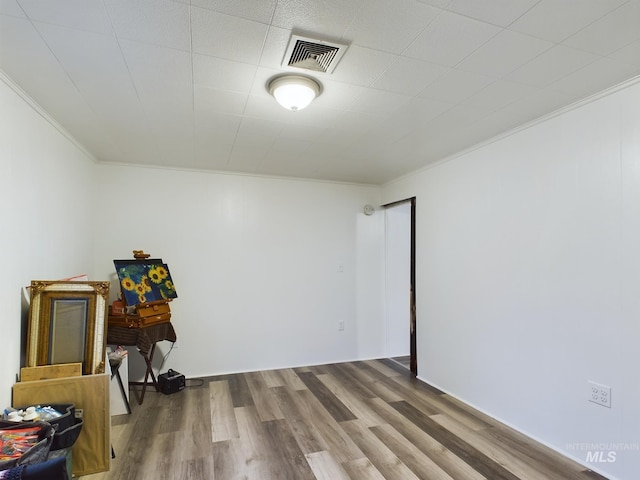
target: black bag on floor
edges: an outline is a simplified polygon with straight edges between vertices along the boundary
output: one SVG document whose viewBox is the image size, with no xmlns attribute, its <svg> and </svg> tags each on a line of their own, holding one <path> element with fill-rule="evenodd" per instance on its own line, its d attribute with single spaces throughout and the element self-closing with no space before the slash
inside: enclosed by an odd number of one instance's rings
<svg viewBox="0 0 640 480">
<path fill-rule="evenodd" d="M 75 404 L 52 404 L 51 407 L 62 414 L 62 416 L 47 421 L 55 428 L 51 451 L 69 448 L 74 445 L 82 429 L 83 423 L 82 418 L 76 418 L 75 413 Z"/>
<path fill-rule="evenodd" d="M 0 470 L 4 470 L 21 465 L 30 465 L 40 463 L 46 461 L 50 451 L 55 430 L 50 423 L 40 421 L 19 423 L 11 422 L 0 420 L 0 430 L 6 430 L 17 431 L 35 428 L 37 429 L 37 442 L 19 456 L 19 457 L 0 460 Z"/>
<path fill-rule="evenodd" d="M 75 411 L 75 404 L 50 404 L 49 406 L 61 414 L 61 416 L 46 420 L 47 423 L 51 424 L 55 431 L 50 449 L 52 451 L 69 448 L 74 445 L 82 429 L 83 423 L 83 418 L 76 418 Z M 25 410 L 27 407 L 17 407 L 18 410 Z"/>
</svg>

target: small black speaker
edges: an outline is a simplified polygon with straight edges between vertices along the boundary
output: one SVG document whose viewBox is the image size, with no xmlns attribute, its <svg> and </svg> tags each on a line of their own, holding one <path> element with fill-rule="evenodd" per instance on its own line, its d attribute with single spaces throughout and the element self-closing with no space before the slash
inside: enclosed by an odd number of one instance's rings
<svg viewBox="0 0 640 480">
<path fill-rule="evenodd" d="M 159 388 L 162 393 L 166 395 L 175 393 L 180 391 L 185 388 L 185 376 L 171 369 L 170 369 L 165 373 L 158 376 L 158 382 Z"/>
</svg>

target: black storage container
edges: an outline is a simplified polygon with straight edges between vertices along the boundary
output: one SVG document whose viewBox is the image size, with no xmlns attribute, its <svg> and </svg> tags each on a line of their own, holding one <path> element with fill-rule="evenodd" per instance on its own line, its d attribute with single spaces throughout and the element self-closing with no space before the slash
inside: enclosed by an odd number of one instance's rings
<svg viewBox="0 0 640 480">
<path fill-rule="evenodd" d="M 0 420 L 0 429 L 9 429 L 14 430 L 27 429 L 36 427 L 39 429 L 38 434 L 38 441 L 30 448 L 19 457 L 5 460 L 0 460 L 0 470 L 4 470 L 21 465 L 31 465 L 43 462 L 47 460 L 51 447 L 55 430 L 53 426 L 49 423 L 40 421 L 34 422 L 26 422 L 18 423 Z"/>
<path fill-rule="evenodd" d="M 160 375 L 158 375 L 158 382 L 159 390 L 164 394 L 170 394 L 175 393 L 181 391 L 185 388 L 186 383 L 184 375 L 169 368 L 168 372 Z"/>
<path fill-rule="evenodd" d="M 73 446 L 82 430 L 83 422 L 82 418 L 76 418 L 75 411 L 75 404 L 47 404 L 51 407 L 63 415 L 54 419 L 46 420 L 54 429 L 54 433 L 52 443 L 50 449 L 52 451 L 69 448 Z M 18 407 L 17 410 L 26 409 L 26 407 Z M 32 422 L 24 422 L 26 426 Z"/>
</svg>

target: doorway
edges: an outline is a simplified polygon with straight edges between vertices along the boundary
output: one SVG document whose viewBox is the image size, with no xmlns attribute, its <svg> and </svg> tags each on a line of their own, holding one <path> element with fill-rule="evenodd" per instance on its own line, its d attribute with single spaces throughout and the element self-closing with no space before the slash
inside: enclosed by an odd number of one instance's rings
<svg viewBox="0 0 640 480">
<path fill-rule="evenodd" d="M 385 293 L 387 341 L 387 352 L 389 357 L 408 367 L 413 376 L 417 375 L 416 309 L 415 302 L 415 228 L 416 218 L 415 214 L 416 198 L 412 198 L 384 205 L 385 211 L 385 277 Z"/>
</svg>

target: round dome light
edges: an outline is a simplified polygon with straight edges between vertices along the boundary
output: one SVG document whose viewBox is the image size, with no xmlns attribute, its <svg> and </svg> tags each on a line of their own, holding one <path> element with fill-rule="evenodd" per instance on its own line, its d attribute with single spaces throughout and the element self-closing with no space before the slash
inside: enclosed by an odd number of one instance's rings
<svg viewBox="0 0 640 480">
<path fill-rule="evenodd" d="M 297 75 L 286 75 L 272 79 L 267 86 L 270 93 L 280 105 L 289 110 L 294 111 L 301 110 L 309 105 L 320 93 L 320 85 L 314 80 L 308 77 Z"/>
</svg>

